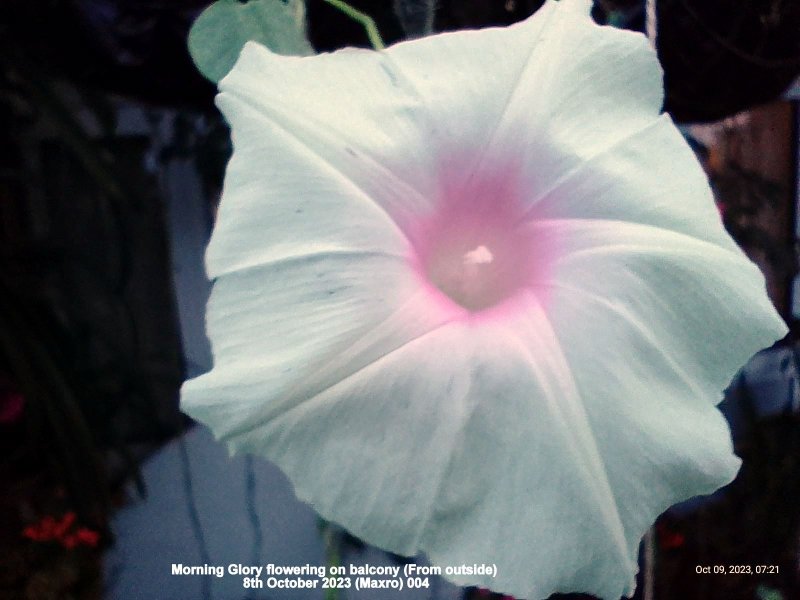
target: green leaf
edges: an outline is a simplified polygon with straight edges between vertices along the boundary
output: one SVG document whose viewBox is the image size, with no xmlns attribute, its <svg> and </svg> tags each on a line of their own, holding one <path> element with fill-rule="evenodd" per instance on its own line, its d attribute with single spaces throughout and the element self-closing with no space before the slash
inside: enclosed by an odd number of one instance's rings
<svg viewBox="0 0 800 600">
<path fill-rule="evenodd" d="M 305 34 L 305 21 L 304 4 L 302 0 L 247 0 L 218 0 L 201 13 L 190 30 L 188 41 L 189 51 L 199 71 L 207 78 L 215 83 L 225 76 L 235 63 L 244 44 L 249 40 L 259 42 L 274 52 L 285 55 L 309 55 L 315 53 Z"/>
</svg>

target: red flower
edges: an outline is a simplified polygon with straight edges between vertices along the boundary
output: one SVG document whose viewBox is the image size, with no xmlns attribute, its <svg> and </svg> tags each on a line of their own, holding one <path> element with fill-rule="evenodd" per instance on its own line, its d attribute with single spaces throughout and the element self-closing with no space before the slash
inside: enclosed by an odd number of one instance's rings
<svg viewBox="0 0 800 600">
<path fill-rule="evenodd" d="M 96 547 L 99 541 L 99 533 L 84 527 L 77 530 L 77 531 L 74 535 L 78 542 L 79 543 L 91 547 Z"/>
<path fill-rule="evenodd" d="M 57 526 L 56 520 L 50 516 L 46 516 L 37 524 L 26 527 L 23 531 L 23 535 L 35 541 L 50 541 L 55 539 L 55 530 Z"/>
<path fill-rule="evenodd" d="M 58 541 L 65 549 L 72 549 L 80 545 L 91 547 L 96 547 L 99 541 L 99 533 L 85 527 L 75 528 L 76 514 L 70 510 L 59 521 L 51 516 L 45 516 L 39 523 L 26 527 L 21 534 L 32 541 L 45 542 Z"/>
<path fill-rule="evenodd" d="M 47 541 L 47 539 L 42 533 L 40 528 L 36 526 L 27 526 L 23 531 L 22 535 L 25 537 L 34 541 Z"/>
<path fill-rule="evenodd" d="M 671 528 L 663 522 L 659 522 L 656 526 L 657 537 L 661 550 L 673 550 L 682 547 L 685 543 L 686 540 L 684 534 Z"/>
<path fill-rule="evenodd" d="M 74 524 L 76 519 L 76 514 L 70 511 L 64 515 L 60 522 L 58 522 L 53 530 L 53 538 L 62 540 Z"/>
</svg>

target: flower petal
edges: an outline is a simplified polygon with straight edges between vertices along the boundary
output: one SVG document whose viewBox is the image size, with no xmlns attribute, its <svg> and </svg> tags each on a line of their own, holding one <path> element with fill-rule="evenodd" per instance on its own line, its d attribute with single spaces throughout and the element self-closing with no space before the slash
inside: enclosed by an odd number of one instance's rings
<svg viewBox="0 0 800 600">
<path fill-rule="evenodd" d="M 470 333 L 481 342 L 473 360 L 469 399 L 470 417 L 463 425 L 422 545 L 434 564 L 453 565 L 481 563 L 498 565 L 496 576 L 480 576 L 463 573 L 451 577 L 456 583 L 481 585 L 519 597 L 544 598 L 557 591 L 593 593 L 609 599 L 633 590 L 636 562 L 629 550 L 601 456 L 558 342 L 535 298 L 530 294 L 527 309 L 518 318 L 499 326 L 495 322 Z"/>
<path fill-rule="evenodd" d="M 232 125 L 235 143 L 250 152 L 252 166 L 267 170 L 260 179 L 268 185 L 273 174 L 284 174 L 278 182 L 286 181 L 287 186 L 264 185 L 261 201 L 285 202 L 287 198 L 299 198 L 310 183 L 303 181 L 312 174 L 312 183 L 336 190 L 329 200 L 330 206 L 360 206 L 369 215 L 378 210 L 387 214 L 402 227 L 411 214 L 423 212 L 431 207 L 437 182 L 423 108 L 414 96 L 400 87 L 398 77 L 383 53 L 352 49 L 309 57 L 288 57 L 276 55 L 255 43 L 247 43 L 232 71 L 221 82 L 217 103 Z M 240 169 L 228 174 L 227 180 L 239 180 Z"/>
<path fill-rule="evenodd" d="M 519 94 L 520 75 L 532 71 L 528 63 L 540 64 L 538 38 L 555 21 L 591 23 L 587 15 L 573 9 L 584 3 L 569 0 L 548 3 L 531 18 L 512 27 L 448 33 L 396 45 L 380 53 L 351 49 L 308 57 L 282 57 L 253 42 L 246 44 L 235 67 L 221 82 L 218 104 L 233 126 L 235 144 L 252 150 L 251 156 L 266 171 L 262 179 L 266 182 L 274 173 L 312 172 L 349 181 L 361 194 L 387 212 L 404 231 L 409 220 L 429 212 L 447 188 L 451 190 L 470 176 L 483 153 L 474 149 L 486 147 Z M 271 167 L 266 159 L 283 154 L 286 136 L 294 137 L 294 145 L 305 146 L 305 156 L 295 157 L 293 163 Z M 216 266 L 217 252 L 213 245 L 208 257 L 211 268 Z M 240 179 L 236 168 L 228 179 Z"/>
<path fill-rule="evenodd" d="M 207 312 L 207 329 L 215 359 L 214 370 L 183 384 L 182 409 L 199 420 L 213 424 L 214 434 L 235 443 L 237 433 L 250 429 L 263 418 L 304 400 L 301 393 L 292 398 L 290 392 L 317 372 L 325 364 L 348 348 L 359 338 L 402 308 L 417 290 L 416 283 L 411 281 L 404 261 L 382 253 L 326 252 L 282 259 L 230 273 L 215 281 Z M 416 330 L 409 325 L 406 334 L 412 336 L 429 325 L 423 323 Z"/>
<path fill-rule="evenodd" d="M 619 221 L 582 219 L 578 220 L 543 220 L 529 226 L 542 235 L 558 237 L 562 255 L 553 267 L 547 311 L 559 336 L 562 324 L 571 333 L 570 323 L 602 328 L 606 322 L 601 319 L 585 322 L 569 312 L 606 299 L 610 311 L 617 309 L 628 326 L 620 331 L 608 324 L 610 345 L 613 352 L 630 352 L 649 364 L 642 356 L 638 337 L 625 337 L 645 326 L 650 342 L 685 371 L 685 381 L 703 383 L 691 396 L 716 403 L 722 400 L 721 392 L 739 368 L 757 351 L 785 335 L 786 327 L 770 303 L 765 291 L 764 277 L 757 267 L 737 248 L 724 248 L 709 242 L 662 228 Z M 597 338 L 575 332 L 565 346 L 589 348 Z M 583 307 L 574 297 L 585 300 Z"/>
<path fill-rule="evenodd" d="M 384 352 L 365 359 L 333 384 L 317 388 L 300 403 L 282 412 L 275 411 L 271 419 L 260 424 L 237 441 L 237 446 L 264 454 L 281 467 L 294 483 L 298 497 L 309 502 L 323 517 L 341 524 L 356 535 L 383 548 L 406 555 L 413 555 L 420 551 L 420 540 L 437 494 L 460 424 L 465 417 L 463 399 L 469 387 L 469 372 L 462 368 L 470 352 L 469 338 L 458 324 L 442 324 L 403 339 L 403 332 L 395 332 L 394 341 Z M 445 354 L 453 358 L 448 361 L 436 360 Z"/>
<path fill-rule="evenodd" d="M 424 109 L 427 142 L 433 150 L 434 164 L 441 173 L 459 182 L 448 182 L 450 188 L 462 184 L 473 172 L 502 119 L 511 100 L 517 92 L 520 76 L 538 51 L 538 43 L 542 35 L 570 2 L 548 2 L 529 19 L 506 28 L 489 28 L 478 31 L 457 31 L 394 45 L 384 53 L 384 59 L 410 94 Z"/>
<path fill-rule="evenodd" d="M 631 556 L 635 555 L 640 538 L 658 514 L 677 501 L 713 491 L 733 479 L 740 463 L 732 453 L 729 429 L 716 406 L 731 378 L 753 353 L 783 336 L 787 329 L 767 299 L 762 273 L 737 249 L 729 249 L 676 232 L 644 225 L 603 220 L 539 221 L 534 227 L 544 235 L 553 235 L 557 229 L 563 253 L 554 270 L 546 309 L 578 390 L 612 490 Z M 529 339 L 529 348 L 539 342 Z"/>
<path fill-rule="evenodd" d="M 637 223 L 667 229 L 713 243 L 718 246 L 739 253 L 738 247 L 722 226 L 707 179 L 694 154 L 668 116 L 663 115 L 569 171 L 549 188 L 537 191 L 529 200 L 532 206 L 528 215 L 528 221 L 547 220 L 591 219 Z"/>
<path fill-rule="evenodd" d="M 477 170 L 490 172 L 497 168 L 497 161 L 506 161 L 516 156 L 532 190 L 545 191 L 583 162 L 650 125 L 659 114 L 663 101 L 662 74 L 655 52 L 642 34 L 594 24 L 581 2 L 558 2 L 542 36 L 536 42 L 528 38 L 526 47 L 530 57 L 515 80 L 513 92 L 507 96 L 504 111 L 483 154 L 484 164 Z"/>
<path fill-rule="evenodd" d="M 365 174 L 364 178 L 373 177 L 375 184 L 368 192 L 330 162 L 331 158 L 289 130 L 278 127 L 261 112 L 235 95 L 222 95 L 219 101 L 233 127 L 234 154 L 228 165 L 221 204 L 206 258 L 209 277 L 214 278 L 274 261 L 328 252 L 383 252 L 400 256 L 407 252 L 407 244 L 396 224 L 368 194 L 379 193 L 378 187 L 389 192 L 393 189 L 391 180 L 380 182 L 378 177 Z M 355 172 L 368 173 L 370 169 L 352 158 L 348 162 Z"/>
</svg>

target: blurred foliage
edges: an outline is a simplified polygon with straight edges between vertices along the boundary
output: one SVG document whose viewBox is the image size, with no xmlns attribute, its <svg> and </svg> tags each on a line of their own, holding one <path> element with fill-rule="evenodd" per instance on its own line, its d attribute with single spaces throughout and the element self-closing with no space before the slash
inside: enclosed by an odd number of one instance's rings
<svg viewBox="0 0 800 600">
<path fill-rule="evenodd" d="M 211 3 L 207 0 L 150 0 L 141 3 L 128 0 L 50 0 L 45 10 L 40 4 L 8 0 L 0 12 L 0 22 L 9 41 L 51 72 L 72 80 L 154 102 L 211 109 L 214 90 L 192 65 L 185 42 L 192 21 Z M 783 0 L 756 0 L 738 5 L 734 11 L 727 0 L 658 0 L 658 50 L 666 76 L 666 107 L 678 121 L 714 121 L 778 96 L 800 72 L 800 3 Z M 530 15 L 542 5 L 544 0 L 437 0 L 432 31 L 442 31 L 513 23 Z M 420 0 L 351 0 L 350 5 L 374 18 L 383 39 L 389 44 L 414 35 L 414 28 L 428 28 L 430 2 Z M 349 45 L 370 46 L 363 27 L 323 0 L 306 0 L 308 36 L 316 51 L 327 51 Z M 642 31 L 644 27 L 643 3 L 624 0 L 596 0 L 595 19 Z"/>
<path fill-rule="evenodd" d="M 394 12 L 407 38 L 411 39 L 428 35 L 433 32 L 437 5 L 436 0 L 394 0 Z"/>
<path fill-rule="evenodd" d="M 180 430 L 181 423 L 177 409 L 177 393 L 183 374 L 171 292 L 161 206 L 156 195 L 157 184 L 144 168 L 144 147 L 139 139 L 115 137 L 115 107 L 102 93 L 63 85 L 4 36 L 0 36 L 0 163 L 0 375 L 12 381 L 26 399 L 22 422 L 6 426 L 1 439 L 5 457 L 0 468 L 3 507 L 11 521 L 5 533 L 13 539 L 31 519 L 53 510 L 75 510 L 81 522 L 102 533 L 107 542 L 111 487 L 137 472 L 137 453 Z"/>
<path fill-rule="evenodd" d="M 714 121 L 737 113 L 750 107 L 776 99 L 800 73 L 800 3 L 793 0 L 751 0 L 733 5 L 727 0 L 658 0 L 658 54 L 665 71 L 666 101 L 665 108 L 679 121 Z"/>
<path fill-rule="evenodd" d="M 686 540 L 680 547 L 662 549 L 658 559 L 658 598 L 689 600 L 753 600 L 759 587 L 781 592 L 784 598 L 797 598 L 799 587 L 797 566 L 800 534 L 800 511 L 797 506 L 797 499 L 800 494 L 800 416 L 786 415 L 767 419 L 752 419 L 753 433 L 737 443 L 736 452 L 743 460 L 743 466 L 737 478 L 716 501 L 687 516 L 664 518 L 672 531 L 679 532 Z M 743 566 L 751 572 L 719 574 L 697 574 L 694 568 L 698 566 L 724 566 L 729 572 L 732 566 Z M 768 567 L 765 571 L 756 573 L 756 567 Z"/>
<path fill-rule="evenodd" d="M 755 172 L 748 171 L 735 164 L 729 164 L 723 172 L 712 174 L 711 181 L 716 197 L 721 199 L 720 206 L 725 227 L 738 244 L 750 254 L 759 253 L 770 267 L 774 278 L 789 284 L 797 272 L 797 260 L 793 245 L 777 238 L 765 228 L 761 222 L 762 215 L 766 212 L 779 212 L 780 205 L 791 199 L 792 195 L 785 184 L 769 180 Z"/>
<path fill-rule="evenodd" d="M 96 527 L 104 527 L 109 507 L 109 493 L 99 453 L 76 394 L 75 386 L 62 366 L 66 359 L 59 354 L 63 348 L 63 340 L 58 338 L 58 328 L 45 320 L 46 311 L 19 296 L 8 282 L 5 272 L 0 280 L 0 356 L 7 371 L 26 400 L 25 411 L 26 441 L 22 447 L 9 448 L 9 457 L 19 456 L 19 461 L 10 460 L 3 463 L 3 477 L 8 490 L 17 475 L 25 477 L 25 471 L 30 469 L 34 472 L 43 465 L 50 467 L 54 482 L 63 480 L 77 510 L 84 520 Z"/>
</svg>

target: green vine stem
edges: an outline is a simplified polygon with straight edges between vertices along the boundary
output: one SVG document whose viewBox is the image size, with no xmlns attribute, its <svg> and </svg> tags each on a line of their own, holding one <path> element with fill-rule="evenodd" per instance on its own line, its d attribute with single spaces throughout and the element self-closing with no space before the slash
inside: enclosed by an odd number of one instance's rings
<svg viewBox="0 0 800 600">
<path fill-rule="evenodd" d="M 379 51 L 385 49 L 385 45 L 381 37 L 375 22 L 370 16 L 356 9 L 342 0 L 324 0 L 326 2 L 339 10 L 355 21 L 361 24 L 364 28 L 371 44 L 374 49 Z"/>
<path fill-rule="evenodd" d="M 330 576 L 331 567 L 337 567 L 341 565 L 340 543 L 341 537 L 336 527 L 329 523 L 324 523 L 323 538 L 325 548 L 326 562 L 326 576 Z M 325 600 L 338 600 L 339 595 L 336 586 L 331 586 L 325 589 Z"/>
</svg>

